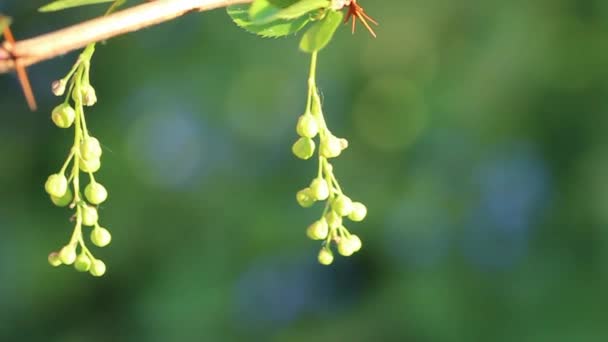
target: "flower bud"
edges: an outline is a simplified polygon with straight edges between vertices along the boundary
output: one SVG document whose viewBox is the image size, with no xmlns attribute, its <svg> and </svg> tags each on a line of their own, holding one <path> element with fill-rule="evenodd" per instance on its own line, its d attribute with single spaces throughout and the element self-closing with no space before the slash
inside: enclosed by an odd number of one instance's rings
<svg viewBox="0 0 608 342">
<path fill-rule="evenodd" d="M 53 252 L 48 255 L 48 260 L 49 264 L 53 266 L 53 267 L 57 267 L 61 265 L 62 263 L 58 252 Z"/>
<path fill-rule="evenodd" d="M 52 93 L 56 96 L 61 96 L 65 93 L 66 85 L 67 82 L 62 79 L 63 80 L 56 80 L 52 82 Z"/>
<path fill-rule="evenodd" d="M 74 265 L 75 269 L 80 272 L 88 272 L 91 267 L 91 261 L 89 257 L 83 252 L 84 253 L 79 254 L 76 259 Z"/>
<path fill-rule="evenodd" d="M 104 247 L 108 245 L 111 241 L 111 235 L 109 231 L 105 228 L 101 227 L 95 227 L 92 231 L 90 236 L 91 240 L 96 246 L 100 247 Z"/>
<path fill-rule="evenodd" d="M 81 88 L 83 104 L 86 106 L 92 106 L 97 102 L 97 98 L 95 90 L 90 84 L 86 84 Z"/>
<path fill-rule="evenodd" d="M 98 219 L 98 213 L 96 208 L 91 206 L 84 205 L 81 212 L 82 218 L 82 224 L 86 226 L 93 226 L 97 223 Z"/>
<path fill-rule="evenodd" d="M 327 138 L 322 140 L 320 147 L 320 153 L 323 157 L 328 158 L 333 158 L 339 156 L 342 150 L 342 144 L 340 140 L 336 137 L 330 134 Z"/>
<path fill-rule="evenodd" d="M 331 210 L 325 214 L 325 219 L 329 227 L 333 229 L 337 228 L 341 226 L 342 226 L 342 217 L 338 215 L 335 211 Z"/>
<path fill-rule="evenodd" d="M 106 266 L 104 262 L 100 260 L 96 259 L 95 258 L 92 262 L 89 272 L 92 275 L 96 277 L 101 277 L 106 271 Z"/>
<path fill-rule="evenodd" d="M 328 225 L 325 219 L 321 217 L 321 219 L 316 221 L 310 225 L 307 229 L 307 235 L 310 239 L 315 240 L 322 240 L 326 238 L 329 232 Z"/>
<path fill-rule="evenodd" d="M 349 144 L 348 140 L 344 138 L 341 138 L 339 139 L 341 150 L 344 150 L 348 148 Z"/>
<path fill-rule="evenodd" d="M 333 261 L 334 259 L 333 254 L 330 249 L 326 248 L 322 248 L 319 253 L 318 256 L 318 262 L 323 265 L 330 265 Z"/>
<path fill-rule="evenodd" d="M 362 245 L 362 243 L 360 239 L 357 235 L 351 234 L 349 238 L 350 244 L 353 251 L 353 252 L 357 252 L 361 249 Z"/>
<path fill-rule="evenodd" d="M 313 140 L 305 137 L 301 137 L 293 144 L 292 149 L 293 154 L 297 157 L 301 159 L 306 160 L 313 156 L 315 149 L 315 144 Z"/>
<path fill-rule="evenodd" d="M 318 124 L 315 118 L 311 114 L 307 113 L 300 116 L 297 123 L 296 130 L 298 134 L 302 137 L 310 138 L 314 138 L 317 134 L 319 130 Z"/>
<path fill-rule="evenodd" d="M 359 202 L 353 202 L 352 205 L 352 210 L 349 214 L 348 217 L 351 221 L 358 222 L 362 221 L 366 216 L 367 214 L 367 209 L 365 205 Z"/>
<path fill-rule="evenodd" d="M 57 106 L 53 109 L 52 114 L 52 120 L 55 124 L 57 126 L 61 128 L 66 128 L 70 127 L 73 123 L 75 119 L 76 114 L 74 110 L 69 104 L 65 103 Z"/>
<path fill-rule="evenodd" d="M 107 199 L 108 194 L 106 189 L 103 185 L 96 182 L 93 182 L 88 184 L 85 188 L 85 195 L 88 201 L 93 204 L 99 204 L 103 202 Z"/>
<path fill-rule="evenodd" d="M 51 201 L 57 206 L 62 207 L 64 207 L 68 205 L 72 202 L 73 196 L 72 192 L 68 187 L 67 189 L 63 196 L 59 197 L 58 197 L 51 195 L 50 196 Z"/>
<path fill-rule="evenodd" d="M 79 166 L 82 171 L 85 172 L 90 172 L 94 173 L 98 171 L 100 169 L 101 163 L 100 159 L 98 158 L 91 159 L 87 160 L 80 158 L 79 162 Z"/>
<path fill-rule="evenodd" d="M 318 201 L 327 199 L 329 195 L 329 186 L 326 180 L 321 178 L 315 178 L 311 183 L 310 187 L 313 198 Z"/>
<path fill-rule="evenodd" d="M 351 256 L 354 252 L 354 247 L 350 240 L 346 238 L 341 238 L 337 245 L 337 248 L 340 255 L 345 256 Z"/>
<path fill-rule="evenodd" d="M 332 206 L 332 208 L 337 214 L 341 216 L 345 216 L 349 215 L 352 211 L 352 202 L 350 198 L 344 195 L 340 195 L 333 201 Z"/>
<path fill-rule="evenodd" d="M 306 188 L 301 190 L 296 194 L 297 203 L 298 201 L 299 205 L 305 208 L 311 207 L 314 204 L 315 200 L 313 196 L 310 188 Z"/>
<path fill-rule="evenodd" d="M 45 184 L 45 190 L 49 195 L 57 197 L 62 197 L 67 191 L 68 187 L 68 183 L 66 177 L 62 174 L 53 174 L 49 176 Z"/>
<path fill-rule="evenodd" d="M 81 144 L 80 149 L 80 154 L 83 159 L 88 160 L 99 159 L 102 154 L 102 150 L 98 139 L 94 137 L 91 136 L 84 138 Z"/>
<path fill-rule="evenodd" d="M 60 250 L 59 255 L 60 260 L 63 264 L 67 265 L 71 265 L 75 261 L 76 257 L 76 250 L 74 246 L 70 245 L 66 245 Z"/>
</svg>

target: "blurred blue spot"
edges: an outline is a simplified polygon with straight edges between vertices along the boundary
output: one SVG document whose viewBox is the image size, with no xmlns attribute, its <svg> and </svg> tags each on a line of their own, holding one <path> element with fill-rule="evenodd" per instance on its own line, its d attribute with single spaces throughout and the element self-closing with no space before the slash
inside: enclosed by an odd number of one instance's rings
<svg viewBox="0 0 608 342">
<path fill-rule="evenodd" d="M 305 314 L 312 313 L 319 315 L 329 314 L 338 307 L 337 302 L 343 300 L 343 292 L 349 292 L 349 289 L 341 289 L 339 294 L 337 290 L 338 285 L 336 277 L 331 275 L 336 272 L 309 261 L 300 262 L 295 260 L 282 261 L 275 255 L 270 259 L 260 260 L 253 263 L 249 269 L 244 272 L 236 283 L 235 292 L 235 309 L 241 322 L 245 324 L 245 328 L 266 331 L 270 328 L 279 329 L 290 324 Z"/>
<path fill-rule="evenodd" d="M 467 226 L 464 243 L 465 253 L 475 264 L 492 269 L 511 266 L 526 254 L 529 236 L 538 212 L 543 209 L 543 204 L 548 196 L 549 184 L 549 178 L 545 164 L 533 151 L 525 147 L 518 147 L 483 163 L 475 171 L 473 177 L 478 181 L 480 201 L 470 216 L 470 221 Z"/>
<path fill-rule="evenodd" d="M 209 127 L 196 110 L 187 107 L 187 102 L 181 102 L 177 89 L 175 94 L 167 94 L 167 90 L 172 88 L 157 88 L 151 87 L 142 89 L 134 98 L 129 98 L 129 107 L 134 108 L 127 112 L 138 114 L 130 124 L 130 130 L 127 141 L 127 154 L 136 174 L 152 185 L 176 189 L 183 189 L 192 185 L 192 183 L 208 175 L 218 167 L 224 167 L 231 162 L 232 151 L 231 144 L 215 130 Z"/>
</svg>

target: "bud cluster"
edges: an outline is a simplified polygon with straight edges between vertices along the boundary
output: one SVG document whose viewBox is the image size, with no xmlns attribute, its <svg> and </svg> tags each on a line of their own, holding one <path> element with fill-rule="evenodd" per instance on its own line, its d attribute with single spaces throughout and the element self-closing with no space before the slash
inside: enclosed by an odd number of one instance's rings
<svg viewBox="0 0 608 342">
<path fill-rule="evenodd" d="M 68 207 L 75 210 L 73 217 L 75 225 L 71 239 L 67 244 L 58 250 L 49 254 L 48 261 L 52 266 L 73 265 L 76 270 L 82 272 L 88 272 L 94 276 L 102 276 L 106 270 L 106 266 L 104 262 L 94 257 L 84 242 L 83 233 L 83 227 L 92 227 L 89 234 L 90 240 L 93 244 L 99 247 L 106 247 L 111 241 L 111 233 L 99 224 L 98 206 L 106 201 L 108 193 L 105 187 L 95 180 L 94 173 L 100 169 L 101 165 L 102 148 L 98 139 L 90 135 L 86 125 L 84 110 L 84 106 L 93 106 L 97 100 L 94 88 L 89 84 L 89 72 L 90 60 L 94 51 L 94 45 L 89 45 L 82 53 L 73 67 L 66 77 L 53 83 L 52 88 L 54 94 L 58 96 L 66 95 L 64 102 L 53 109 L 51 118 L 55 125 L 61 128 L 67 128 L 74 127 L 74 142 L 68 157 L 59 172 L 49 176 L 44 187 L 53 204 L 62 207 Z M 89 179 L 88 183 L 81 192 L 81 173 L 87 174 Z"/>
<path fill-rule="evenodd" d="M 297 120 L 296 131 L 299 137 L 292 146 L 292 151 L 295 156 L 304 160 L 310 159 L 315 153 L 317 145 L 314 140 L 318 136 L 319 145 L 317 153 L 319 162 L 317 175 L 306 188 L 299 190 L 296 195 L 296 199 L 300 206 L 307 208 L 320 201 L 326 201 L 325 208 L 320 218 L 307 227 L 306 234 L 310 239 L 323 241 L 322 247 L 318 255 L 318 262 L 326 266 L 332 263 L 334 258 L 331 247 L 334 243 L 339 254 L 343 256 L 349 256 L 361 249 L 362 243 L 358 236 L 350 233 L 344 224 L 343 219 L 347 218 L 352 222 L 361 222 L 367 216 L 367 209 L 364 204 L 351 200 L 342 190 L 333 172 L 333 167 L 329 160 L 338 157 L 348 146 L 348 140 L 336 136 L 329 130 L 324 119 L 320 97 L 314 81 L 316 54 L 313 54 L 309 82 L 309 96 L 306 111 Z"/>
</svg>

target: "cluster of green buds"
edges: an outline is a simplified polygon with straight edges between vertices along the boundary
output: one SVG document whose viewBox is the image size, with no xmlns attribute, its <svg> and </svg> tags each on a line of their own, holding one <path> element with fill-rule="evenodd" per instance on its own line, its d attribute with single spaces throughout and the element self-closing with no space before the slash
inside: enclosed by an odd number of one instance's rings
<svg viewBox="0 0 608 342">
<path fill-rule="evenodd" d="M 75 225 L 70 241 L 58 251 L 49 254 L 48 261 L 52 266 L 73 265 L 76 270 L 82 272 L 88 272 L 94 276 L 102 276 L 106 270 L 106 266 L 104 262 L 94 257 L 84 242 L 83 233 L 83 226 L 92 227 L 90 234 L 90 239 L 93 244 L 99 247 L 106 247 L 111 241 L 111 233 L 99 224 L 99 220 L 97 206 L 104 202 L 108 196 L 106 188 L 95 179 L 94 174 L 100 169 L 102 152 L 99 140 L 89 134 L 86 124 L 84 112 L 84 107 L 94 105 L 97 100 L 94 88 L 90 85 L 89 78 L 90 61 L 95 48 L 92 43 L 83 51 L 70 71 L 63 79 L 53 82 L 52 89 L 56 96 L 66 95 L 64 102 L 53 109 L 51 118 L 55 125 L 61 128 L 66 128 L 74 127 L 74 142 L 68 156 L 59 172 L 49 176 L 44 187 L 54 205 L 75 210 L 72 219 Z M 80 180 L 81 172 L 88 175 L 89 182 L 81 193 Z"/>
<path fill-rule="evenodd" d="M 299 158 L 305 160 L 309 159 L 314 155 L 316 149 L 318 156 L 318 174 L 311 182 L 309 186 L 297 192 L 296 199 L 300 206 L 307 208 L 312 206 L 319 201 L 326 201 L 325 207 L 320 218 L 309 226 L 306 231 L 308 238 L 323 241 L 321 249 L 318 255 L 318 262 L 324 265 L 330 265 L 333 261 L 332 242 L 336 245 L 338 253 L 344 256 L 349 256 L 361 249 L 362 243 L 358 236 L 350 233 L 344 225 L 343 217 L 355 222 L 363 221 L 367 214 L 367 209 L 364 204 L 351 200 L 342 190 L 333 172 L 333 167 L 329 160 L 338 157 L 348 146 L 348 140 L 336 136 L 328 129 L 323 114 L 321 100 L 316 86 L 315 75 L 317 53 L 313 52 L 311 66 L 308 84 L 308 99 L 305 113 L 300 116 L 297 123 L 296 130 L 299 137 L 292 147 L 293 154 Z M 314 139 L 318 136 L 319 146 L 317 150 Z"/>
</svg>

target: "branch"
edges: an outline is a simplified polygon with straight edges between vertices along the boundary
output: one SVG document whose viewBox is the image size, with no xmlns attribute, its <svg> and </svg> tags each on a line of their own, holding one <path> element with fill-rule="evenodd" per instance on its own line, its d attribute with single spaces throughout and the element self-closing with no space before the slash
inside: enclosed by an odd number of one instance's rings
<svg viewBox="0 0 608 342">
<path fill-rule="evenodd" d="M 5 41 L 0 48 L 0 74 L 14 70 L 17 64 L 24 67 L 52 58 L 83 47 L 91 43 L 104 40 L 172 20 L 191 12 L 198 12 L 210 10 L 235 4 L 248 3 L 253 0 L 159 0 L 135 6 L 107 16 L 94 19 L 62 29 L 25 40 L 18 41 L 13 44 Z"/>
</svg>

